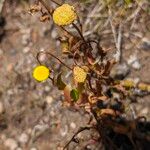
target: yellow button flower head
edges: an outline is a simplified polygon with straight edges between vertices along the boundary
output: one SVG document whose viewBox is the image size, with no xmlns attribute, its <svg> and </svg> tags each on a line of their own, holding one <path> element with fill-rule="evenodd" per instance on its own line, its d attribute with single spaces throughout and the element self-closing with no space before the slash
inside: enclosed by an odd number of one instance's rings
<svg viewBox="0 0 150 150">
<path fill-rule="evenodd" d="M 75 68 L 74 66 L 73 73 L 74 80 L 78 82 L 79 83 L 83 83 L 85 80 L 87 76 L 87 72 L 83 69 L 77 66 Z"/>
<path fill-rule="evenodd" d="M 33 77 L 38 81 L 42 81 L 46 80 L 49 76 L 50 75 L 50 71 L 49 70 L 46 66 L 41 65 L 36 67 L 35 67 L 33 71 Z"/>
<path fill-rule="evenodd" d="M 56 24 L 61 26 L 65 25 L 69 25 L 70 24 L 75 20 L 77 19 L 77 15 L 75 11 L 73 6 L 71 6 L 68 4 L 64 4 L 62 5 L 57 8 L 56 9 L 53 14 L 53 19 Z"/>
</svg>

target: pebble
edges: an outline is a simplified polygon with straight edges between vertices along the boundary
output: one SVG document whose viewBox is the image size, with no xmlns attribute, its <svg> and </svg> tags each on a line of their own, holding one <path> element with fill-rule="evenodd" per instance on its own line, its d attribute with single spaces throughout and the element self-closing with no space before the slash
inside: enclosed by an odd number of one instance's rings
<svg viewBox="0 0 150 150">
<path fill-rule="evenodd" d="M 6 135 L 5 134 L 1 134 L 0 139 L 3 141 L 7 140 L 6 139 Z"/>
<path fill-rule="evenodd" d="M 43 122 L 48 123 L 49 121 L 49 117 L 45 116 L 43 118 Z"/>
<path fill-rule="evenodd" d="M 145 108 L 143 108 L 140 113 L 142 116 L 146 116 L 148 114 L 149 110 L 149 108 L 147 107 Z"/>
<path fill-rule="evenodd" d="M 0 113 L 1 115 L 4 111 L 4 106 L 2 102 L 0 102 Z"/>
<path fill-rule="evenodd" d="M 135 61 L 132 65 L 133 68 L 137 70 L 139 70 L 141 67 L 141 63 L 140 65 L 139 61 Z"/>
<path fill-rule="evenodd" d="M 129 74 L 130 70 L 128 66 L 126 65 L 128 64 L 123 63 L 121 64 L 120 64 L 113 68 L 110 74 L 111 77 L 118 80 L 122 80 L 123 79 Z"/>
<path fill-rule="evenodd" d="M 30 34 L 31 30 L 29 29 L 25 29 L 23 30 L 22 31 L 23 35 L 22 36 L 22 44 L 25 45 L 29 44 L 30 38 Z"/>
<path fill-rule="evenodd" d="M 45 86 L 45 92 L 49 92 L 51 90 L 50 86 Z"/>
<path fill-rule="evenodd" d="M 24 52 L 25 54 L 29 52 L 30 50 L 30 48 L 29 47 L 25 47 L 23 50 L 23 54 Z"/>
<path fill-rule="evenodd" d="M 8 95 L 10 96 L 14 94 L 14 93 L 13 89 L 8 89 L 7 92 Z"/>
<path fill-rule="evenodd" d="M 13 139 L 12 138 L 8 138 L 4 143 L 5 146 L 7 147 L 11 150 L 15 150 L 18 146 L 17 142 Z"/>
<path fill-rule="evenodd" d="M 128 65 L 130 65 L 137 60 L 137 56 L 135 55 L 130 55 L 129 59 L 127 61 Z"/>
<path fill-rule="evenodd" d="M 38 124 L 35 126 L 34 127 L 31 134 L 32 138 L 35 138 L 45 132 L 49 127 L 47 124 Z"/>
<path fill-rule="evenodd" d="M 132 54 L 134 55 L 130 55 L 129 59 L 127 61 L 128 65 L 129 65 L 135 69 L 137 69 L 137 70 L 141 68 L 141 65 L 136 55 Z"/>
<path fill-rule="evenodd" d="M 48 31 L 46 27 L 44 25 L 39 32 L 39 33 L 41 37 L 45 37 Z"/>
<path fill-rule="evenodd" d="M 38 149 L 34 147 L 29 150 L 36 150 Z"/>
<path fill-rule="evenodd" d="M 150 50 L 150 43 L 146 42 L 143 42 L 140 46 L 141 49 L 149 51 L 147 50 Z"/>
<path fill-rule="evenodd" d="M 89 150 L 91 150 L 91 146 L 89 145 L 87 145 L 86 149 Z"/>
<path fill-rule="evenodd" d="M 26 133 L 22 133 L 19 138 L 19 142 L 22 144 L 26 144 L 28 142 L 29 138 L 27 134 Z"/>
<path fill-rule="evenodd" d="M 47 58 L 46 54 L 42 53 L 41 53 L 39 57 L 39 61 L 41 62 L 45 62 L 45 61 Z M 39 51 L 41 52 L 45 51 L 43 50 L 43 49 Z"/>
<path fill-rule="evenodd" d="M 137 78 L 132 79 L 136 85 L 140 82 L 140 78 L 136 77 Z"/>
<path fill-rule="evenodd" d="M 33 133 L 32 132 L 32 129 L 30 128 L 28 128 L 26 132 L 29 134 Z"/>
<path fill-rule="evenodd" d="M 57 146 L 57 150 L 63 150 L 64 148 L 59 146 L 58 148 Z"/>
<path fill-rule="evenodd" d="M 52 30 L 51 35 L 52 38 L 55 39 L 56 39 L 56 38 L 58 35 L 56 31 L 57 30 Z"/>
<path fill-rule="evenodd" d="M 60 133 L 62 137 L 65 137 L 67 135 L 68 131 L 68 126 L 66 124 L 63 129 L 60 130 Z"/>
<path fill-rule="evenodd" d="M 74 129 L 76 128 L 76 124 L 73 122 L 71 122 L 70 125 L 71 128 Z"/>
<path fill-rule="evenodd" d="M 50 116 L 53 117 L 57 114 L 52 110 L 51 112 L 50 110 Z"/>
<path fill-rule="evenodd" d="M 142 43 L 141 43 L 139 48 L 143 49 L 144 50 L 150 50 L 150 40 L 149 39 L 145 37 L 145 38 L 142 39 Z"/>
<path fill-rule="evenodd" d="M 46 99 L 47 104 L 51 105 L 52 101 L 53 103 L 53 98 L 51 96 L 47 96 Z"/>
</svg>

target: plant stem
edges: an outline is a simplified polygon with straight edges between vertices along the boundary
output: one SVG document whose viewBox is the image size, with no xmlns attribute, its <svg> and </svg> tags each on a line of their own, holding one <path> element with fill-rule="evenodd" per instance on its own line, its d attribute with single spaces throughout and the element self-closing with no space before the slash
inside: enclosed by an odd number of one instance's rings
<svg viewBox="0 0 150 150">
<path fill-rule="evenodd" d="M 77 31 L 84 42 L 86 43 L 86 42 L 83 35 L 79 29 L 76 24 L 72 23 L 73 26 Z"/>
<path fill-rule="evenodd" d="M 51 16 L 52 16 L 53 9 L 49 9 L 51 8 L 42 0 L 39 0 L 39 1 L 46 9 Z"/>
<path fill-rule="evenodd" d="M 53 54 L 49 52 L 44 51 L 42 52 L 37 53 L 37 56 L 36 57 L 40 65 L 41 63 L 39 59 L 40 54 L 43 54 L 41 53 L 46 54 L 47 54 L 58 60 L 60 63 L 70 70 L 72 70 L 72 68 L 71 68 L 66 64 L 59 59 L 58 57 Z"/>
<path fill-rule="evenodd" d="M 60 6 L 62 5 L 54 0 L 49 0 L 56 4 Z"/>
<path fill-rule="evenodd" d="M 71 142 L 75 142 L 76 140 L 76 138 L 75 138 L 77 135 L 85 130 L 89 130 L 95 127 L 81 127 L 73 136 L 69 142 L 67 143 L 63 149 L 64 150 L 67 148 L 68 148 L 68 147 Z M 77 144 L 79 142 L 78 140 Z"/>
</svg>

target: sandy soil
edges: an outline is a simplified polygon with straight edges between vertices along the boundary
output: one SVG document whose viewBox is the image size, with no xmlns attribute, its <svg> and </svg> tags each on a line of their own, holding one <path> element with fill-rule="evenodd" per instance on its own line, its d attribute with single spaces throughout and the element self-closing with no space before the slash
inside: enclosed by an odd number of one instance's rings
<svg viewBox="0 0 150 150">
<path fill-rule="evenodd" d="M 0 150 L 61 150 L 64 145 L 78 128 L 82 126 L 86 126 L 89 116 L 82 111 L 76 111 L 72 108 L 64 108 L 62 105 L 63 97 L 59 91 L 48 81 L 41 83 L 36 82 L 32 77 L 32 69 L 37 63 L 35 56 L 38 51 L 49 48 L 57 55 L 60 55 L 59 46 L 55 39 L 59 36 L 57 31 L 50 22 L 42 23 L 38 20 L 39 14 L 31 16 L 27 10 L 29 6 L 24 0 L 19 5 L 11 1 L 11 4 L 7 2 L 3 13 L 6 20 L 6 24 L 3 29 L 2 26 L 0 30 L 4 29 L 5 33 L 0 43 Z M 137 64 L 141 66 L 127 65 L 130 72 L 126 78 L 138 79 L 144 82 L 150 82 L 150 22 L 148 15 L 144 10 L 139 10 L 138 15 L 130 20 L 125 22 L 123 29 L 122 54 L 121 63 L 127 64 L 131 58 L 131 56 L 136 57 Z M 81 14 L 82 22 L 84 22 L 84 29 L 85 35 L 92 37 L 92 34 L 96 32 L 101 36 L 102 43 L 104 47 L 111 48 L 113 53 L 116 49 L 110 25 L 106 23 L 105 27 L 101 29 L 102 24 L 108 20 L 104 13 L 102 18 L 94 17 L 89 14 L 97 15 L 105 10 L 96 10 L 95 14 L 92 10 L 97 9 L 98 2 L 94 1 L 89 4 L 79 4 L 78 10 Z M 150 114 L 149 107 L 150 105 L 149 96 L 136 99 L 138 103 L 133 103 L 132 106 L 137 116 L 144 115 L 150 120 Z M 79 136 L 82 142 L 82 148 L 87 146 L 91 135 L 96 133 L 88 131 L 80 135 Z M 59 68 L 55 61 L 48 59 L 47 63 Z M 100 150 L 96 143 L 94 147 L 90 144 L 89 150 Z M 73 145 L 71 149 L 81 150 L 81 146 Z M 89 34 L 87 31 L 91 31 L 96 24 L 99 24 L 96 30 Z M 135 8 L 130 10 L 129 14 L 134 12 L 137 8 L 136 6 Z M 127 13 L 123 19 L 127 19 L 129 15 Z M 145 4 L 144 9 L 148 8 L 148 4 Z M 88 19 L 94 21 L 89 23 Z"/>
</svg>

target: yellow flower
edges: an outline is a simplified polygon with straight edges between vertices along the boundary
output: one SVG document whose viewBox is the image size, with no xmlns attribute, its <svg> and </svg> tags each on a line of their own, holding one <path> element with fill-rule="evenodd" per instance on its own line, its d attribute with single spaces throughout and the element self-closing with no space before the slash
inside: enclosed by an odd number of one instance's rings
<svg viewBox="0 0 150 150">
<path fill-rule="evenodd" d="M 50 75 L 50 71 L 49 70 L 46 66 L 41 65 L 36 67 L 35 67 L 33 71 L 33 77 L 38 81 L 42 81 L 46 80 L 49 76 Z"/>
<path fill-rule="evenodd" d="M 68 4 L 64 4 L 62 5 L 57 8 L 56 9 L 53 14 L 53 19 L 56 24 L 62 26 L 60 25 L 64 26 L 62 25 L 68 25 L 72 23 L 73 21 L 77 19 L 77 15 L 75 11 L 73 6 L 71 6 Z"/>
<path fill-rule="evenodd" d="M 86 80 L 87 74 L 87 72 L 83 69 L 77 66 L 75 68 L 74 66 L 73 72 L 74 80 L 80 83 L 82 83 Z"/>
</svg>

